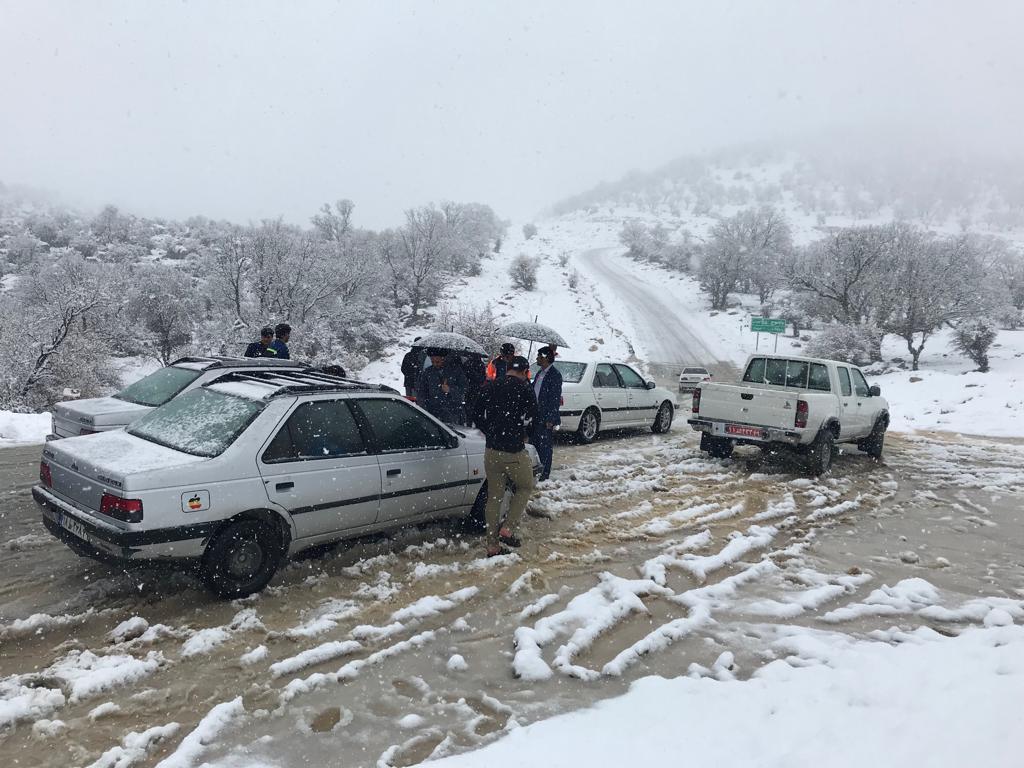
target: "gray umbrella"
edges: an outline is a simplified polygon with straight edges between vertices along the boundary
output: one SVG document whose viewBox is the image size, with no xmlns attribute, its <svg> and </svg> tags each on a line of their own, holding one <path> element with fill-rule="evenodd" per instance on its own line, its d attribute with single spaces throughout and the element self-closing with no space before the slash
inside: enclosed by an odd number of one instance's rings
<svg viewBox="0 0 1024 768">
<path fill-rule="evenodd" d="M 481 345 L 469 338 L 459 333 L 452 332 L 434 331 L 416 341 L 417 347 L 433 347 L 442 348 L 454 351 L 462 351 L 482 355 L 487 354 Z"/>
<path fill-rule="evenodd" d="M 543 342 L 567 348 L 569 346 L 562 336 L 548 326 L 535 322 L 514 322 L 498 328 L 498 333 L 510 337 L 536 342 Z"/>
</svg>

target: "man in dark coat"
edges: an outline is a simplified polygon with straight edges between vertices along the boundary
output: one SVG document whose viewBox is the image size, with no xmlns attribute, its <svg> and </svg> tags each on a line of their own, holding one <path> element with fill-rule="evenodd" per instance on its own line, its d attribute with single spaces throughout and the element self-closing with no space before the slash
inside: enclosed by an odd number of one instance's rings
<svg viewBox="0 0 1024 768">
<path fill-rule="evenodd" d="M 515 346 L 511 343 L 503 343 L 500 348 L 499 355 L 492 360 L 487 367 L 487 378 L 490 380 L 495 380 L 499 381 L 505 378 L 508 365 L 515 357 Z"/>
<path fill-rule="evenodd" d="M 552 468 L 554 430 L 560 423 L 560 409 L 562 397 L 562 377 L 559 371 L 554 365 L 554 350 L 550 347 L 542 347 L 538 351 L 536 360 L 539 370 L 534 377 L 532 385 L 538 402 L 538 416 L 533 425 L 532 440 L 543 466 L 543 471 L 539 480 L 547 480 Z"/>
<path fill-rule="evenodd" d="M 277 351 L 272 346 L 274 332 L 273 328 L 268 326 L 262 328 L 260 334 L 260 340 L 250 343 L 245 350 L 244 357 L 250 358 L 263 357 L 277 357 Z"/>
<path fill-rule="evenodd" d="M 488 492 L 485 510 L 487 526 L 486 551 L 488 558 L 502 553 L 501 544 L 517 548 L 522 544 L 518 536 L 518 526 L 533 489 L 533 472 L 532 463 L 525 449 L 526 435 L 537 414 L 537 405 L 533 390 L 526 379 L 529 363 L 525 358 L 516 357 L 508 364 L 505 377 L 488 383 L 481 391 L 477 400 L 474 420 L 486 437 L 484 461 Z M 514 489 L 504 527 L 500 525 L 501 506 L 509 484 Z"/>
<path fill-rule="evenodd" d="M 416 396 L 417 380 L 423 367 L 424 355 L 424 348 L 414 345 L 421 337 L 414 338 L 414 344 L 409 351 L 404 355 L 401 365 L 401 372 L 403 376 L 405 393 L 407 397 L 412 398 Z"/>
<path fill-rule="evenodd" d="M 432 348 L 426 351 L 431 360 L 431 366 L 427 368 L 419 375 L 416 392 L 417 404 L 442 421 L 449 424 L 461 425 L 465 424 L 464 402 L 466 383 L 465 374 L 457 364 L 447 362 L 448 350 Z"/>
<path fill-rule="evenodd" d="M 287 323 L 280 323 L 275 326 L 275 338 L 271 345 L 276 353 L 276 357 L 280 359 L 290 359 L 290 353 L 287 344 L 290 338 L 291 326 Z"/>
<path fill-rule="evenodd" d="M 465 409 L 467 416 L 467 422 L 472 423 L 475 410 L 475 405 L 480 389 L 486 382 L 486 368 L 480 355 L 469 353 L 464 353 L 459 356 L 459 362 L 465 374 L 466 379 L 465 404 Z"/>
</svg>

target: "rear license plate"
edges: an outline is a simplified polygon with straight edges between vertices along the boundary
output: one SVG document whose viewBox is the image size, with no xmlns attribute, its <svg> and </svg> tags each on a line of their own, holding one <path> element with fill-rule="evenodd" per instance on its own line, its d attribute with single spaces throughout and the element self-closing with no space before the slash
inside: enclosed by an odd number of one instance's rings
<svg viewBox="0 0 1024 768">
<path fill-rule="evenodd" d="M 741 425 L 730 424 L 725 426 L 725 432 L 731 435 L 761 439 L 765 439 L 765 431 L 759 428 Z"/>
<path fill-rule="evenodd" d="M 61 527 L 84 541 L 89 542 L 89 536 L 85 526 L 69 515 L 61 513 L 59 520 Z"/>
</svg>

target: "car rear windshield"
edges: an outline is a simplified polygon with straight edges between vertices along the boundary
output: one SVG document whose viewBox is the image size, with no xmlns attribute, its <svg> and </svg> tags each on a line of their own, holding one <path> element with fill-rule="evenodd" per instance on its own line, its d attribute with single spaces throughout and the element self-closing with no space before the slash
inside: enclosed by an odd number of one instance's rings
<svg viewBox="0 0 1024 768">
<path fill-rule="evenodd" d="M 202 388 L 197 388 L 148 413 L 127 429 L 130 434 L 172 449 L 197 456 L 212 457 L 221 454 L 248 426 L 263 408 L 266 403 Z"/>
<path fill-rule="evenodd" d="M 189 370 L 173 366 L 167 366 L 135 382 L 114 395 L 114 397 L 131 403 L 152 407 L 161 406 L 173 398 L 199 377 L 202 372 L 197 370 Z"/>
<path fill-rule="evenodd" d="M 557 361 L 553 364 L 561 374 L 564 382 L 573 383 L 577 383 L 581 382 L 586 369 L 586 363 L 579 362 Z"/>
<path fill-rule="evenodd" d="M 760 383 L 798 389 L 809 389 L 819 391 L 831 391 L 826 365 L 800 360 L 792 360 L 769 358 L 755 358 L 750 361 L 743 377 L 743 382 Z"/>
<path fill-rule="evenodd" d="M 685 368 L 682 373 L 685 374 L 693 374 L 706 375 L 708 372 L 705 368 Z"/>
</svg>

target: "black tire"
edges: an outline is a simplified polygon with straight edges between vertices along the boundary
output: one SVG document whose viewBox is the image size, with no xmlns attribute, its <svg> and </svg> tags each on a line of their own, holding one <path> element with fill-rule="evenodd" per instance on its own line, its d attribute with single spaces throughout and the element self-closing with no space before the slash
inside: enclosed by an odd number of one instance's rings
<svg viewBox="0 0 1024 768">
<path fill-rule="evenodd" d="M 714 437 L 705 432 L 701 433 L 700 450 L 709 454 L 712 458 L 725 459 L 731 458 L 734 448 L 734 444 L 728 439 Z"/>
<path fill-rule="evenodd" d="M 488 485 L 486 479 L 482 484 L 475 499 L 469 515 L 466 517 L 466 529 L 471 532 L 476 533 L 480 533 L 486 531 L 486 521 L 485 512 L 488 490 Z"/>
<path fill-rule="evenodd" d="M 579 425 L 576 433 L 577 441 L 582 444 L 588 444 L 594 441 L 600 429 L 600 412 L 595 408 L 592 407 L 585 410 L 581 417 Z"/>
<path fill-rule="evenodd" d="M 233 599 L 250 595 L 263 589 L 276 572 L 284 553 L 282 537 L 277 527 L 266 521 L 246 518 L 231 522 L 211 540 L 203 556 L 200 575 L 207 587 L 218 596 L 225 599 Z"/>
<path fill-rule="evenodd" d="M 808 448 L 806 455 L 806 462 L 808 470 L 815 476 L 819 476 L 828 472 L 831 467 L 835 454 L 835 437 L 832 431 L 828 429 L 822 429 Z"/>
<path fill-rule="evenodd" d="M 651 428 L 655 434 L 663 434 L 668 432 L 671 428 L 674 414 L 674 410 L 672 405 L 669 401 L 665 401 L 661 404 Z"/>
<path fill-rule="evenodd" d="M 881 460 L 884 449 L 885 434 L 888 426 L 887 422 L 884 418 L 880 418 L 876 422 L 869 436 L 863 440 L 858 442 L 858 448 L 876 460 Z"/>
</svg>

